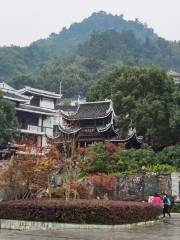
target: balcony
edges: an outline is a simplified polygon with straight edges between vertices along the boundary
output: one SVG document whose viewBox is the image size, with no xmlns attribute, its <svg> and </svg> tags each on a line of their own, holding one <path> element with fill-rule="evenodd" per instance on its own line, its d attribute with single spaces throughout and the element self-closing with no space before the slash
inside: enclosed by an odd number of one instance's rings
<svg viewBox="0 0 180 240">
<path fill-rule="evenodd" d="M 19 127 L 21 133 L 26 133 L 38 135 L 43 135 L 48 134 L 49 136 L 52 132 L 53 134 L 53 129 L 48 127 L 44 127 L 32 125 L 24 125 Z"/>
</svg>

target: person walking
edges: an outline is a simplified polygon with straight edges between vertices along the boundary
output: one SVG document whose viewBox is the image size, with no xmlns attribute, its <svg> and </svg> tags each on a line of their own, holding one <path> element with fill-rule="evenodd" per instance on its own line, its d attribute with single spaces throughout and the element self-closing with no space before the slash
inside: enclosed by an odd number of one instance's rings
<svg viewBox="0 0 180 240">
<path fill-rule="evenodd" d="M 171 216 L 170 212 L 171 206 L 171 201 L 169 197 L 167 196 L 169 195 L 165 195 L 163 198 L 164 207 L 163 208 L 163 217 L 167 216 L 166 215 L 167 213 L 170 218 Z"/>
<path fill-rule="evenodd" d="M 160 196 L 156 193 L 152 196 L 151 201 L 151 203 L 154 205 L 163 206 L 163 201 Z"/>
</svg>

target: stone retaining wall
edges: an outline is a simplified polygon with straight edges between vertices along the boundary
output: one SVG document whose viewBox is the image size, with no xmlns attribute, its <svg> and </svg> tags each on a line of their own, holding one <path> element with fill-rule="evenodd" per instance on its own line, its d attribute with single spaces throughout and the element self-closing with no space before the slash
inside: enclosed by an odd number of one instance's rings
<svg viewBox="0 0 180 240">
<path fill-rule="evenodd" d="M 154 195 L 154 193 L 163 193 L 163 192 L 171 195 L 176 196 L 180 194 L 180 173 L 160 173 L 162 174 L 156 173 L 140 173 L 138 174 L 132 174 L 121 176 L 116 177 L 116 183 L 113 191 L 109 192 L 109 197 L 122 200 L 125 199 L 148 199 L 149 196 Z M 94 197 L 97 197 L 101 192 L 101 190 L 104 191 L 104 189 L 98 188 L 95 187 L 94 192 Z"/>
<path fill-rule="evenodd" d="M 24 221 L 16 220 L 12 220 L 0 219 L 0 229 L 17 230 L 26 230 L 30 231 L 43 230 L 54 230 L 73 229 L 108 229 L 112 230 L 119 229 L 124 229 L 131 228 L 139 226 L 152 225 L 156 224 L 160 222 L 159 220 L 143 222 L 135 223 L 131 224 L 117 225 L 107 225 L 83 224 L 68 224 L 60 223 L 40 222 Z"/>
</svg>

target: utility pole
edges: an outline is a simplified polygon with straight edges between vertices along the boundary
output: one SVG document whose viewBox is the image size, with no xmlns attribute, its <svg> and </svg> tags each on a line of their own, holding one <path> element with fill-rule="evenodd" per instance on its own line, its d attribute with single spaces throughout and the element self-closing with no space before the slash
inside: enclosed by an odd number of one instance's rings
<svg viewBox="0 0 180 240">
<path fill-rule="evenodd" d="M 62 81 L 60 81 L 60 88 L 59 86 L 60 93 L 59 93 L 62 98 Z"/>
</svg>

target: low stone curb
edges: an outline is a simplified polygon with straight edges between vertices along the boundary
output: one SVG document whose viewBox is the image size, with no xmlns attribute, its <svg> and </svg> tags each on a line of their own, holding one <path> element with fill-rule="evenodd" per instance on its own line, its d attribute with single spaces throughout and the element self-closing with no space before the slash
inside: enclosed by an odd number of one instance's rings
<svg viewBox="0 0 180 240">
<path fill-rule="evenodd" d="M 87 224 L 76 224 L 62 223 L 44 222 L 26 221 L 14 220 L 0 219 L 0 229 L 17 230 L 27 230 L 31 231 L 38 230 L 54 230 L 73 229 L 107 229 L 111 230 L 122 229 L 127 229 L 139 226 L 144 226 L 153 225 L 161 222 L 159 221 L 161 220 L 156 220 L 152 221 L 142 222 L 130 224 L 114 225 L 107 225 Z"/>
<path fill-rule="evenodd" d="M 171 215 L 174 216 L 180 216 L 180 213 L 173 213 L 172 211 Z"/>
</svg>

